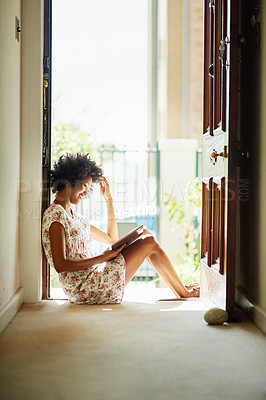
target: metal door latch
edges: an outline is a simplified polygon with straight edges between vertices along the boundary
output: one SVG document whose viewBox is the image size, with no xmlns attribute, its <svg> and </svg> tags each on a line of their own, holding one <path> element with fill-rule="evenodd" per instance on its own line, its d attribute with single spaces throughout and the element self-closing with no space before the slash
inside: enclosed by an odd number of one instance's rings
<svg viewBox="0 0 266 400">
<path fill-rule="evenodd" d="M 224 150 L 223 151 L 219 153 L 214 149 L 213 150 L 213 151 L 210 156 L 210 161 L 214 166 L 217 161 L 217 158 L 220 157 L 224 158 L 223 159 L 228 157 L 227 150 L 227 146 L 224 146 Z"/>
</svg>

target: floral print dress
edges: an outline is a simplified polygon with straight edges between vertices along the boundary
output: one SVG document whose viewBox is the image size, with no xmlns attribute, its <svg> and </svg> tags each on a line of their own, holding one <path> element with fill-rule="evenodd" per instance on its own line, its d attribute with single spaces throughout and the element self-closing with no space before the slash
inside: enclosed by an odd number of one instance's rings
<svg viewBox="0 0 266 400">
<path fill-rule="evenodd" d="M 58 273 L 59 281 L 67 297 L 72 303 L 79 304 L 109 304 L 120 303 L 123 297 L 125 281 L 125 259 L 121 253 L 115 259 L 86 269 L 74 272 L 66 272 Z M 90 247 L 91 241 L 90 225 L 86 218 L 85 218 L 74 210 L 72 218 L 60 204 L 53 204 L 44 212 L 42 224 L 42 241 L 45 254 L 50 265 L 54 267 L 51 249 L 49 231 L 50 227 L 53 222 L 58 222 L 64 227 L 66 239 L 66 257 L 69 259 L 76 259 L 93 257 Z"/>
</svg>

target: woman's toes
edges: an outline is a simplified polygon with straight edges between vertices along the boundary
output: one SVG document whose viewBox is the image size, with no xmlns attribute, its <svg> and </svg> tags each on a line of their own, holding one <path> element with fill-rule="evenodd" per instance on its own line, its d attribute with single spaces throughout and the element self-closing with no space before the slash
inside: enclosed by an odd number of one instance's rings
<svg viewBox="0 0 266 400">
<path fill-rule="evenodd" d="M 200 297 L 200 288 L 198 285 L 197 287 L 195 286 L 188 290 L 189 294 L 190 292 L 190 296 L 188 297 Z"/>
</svg>

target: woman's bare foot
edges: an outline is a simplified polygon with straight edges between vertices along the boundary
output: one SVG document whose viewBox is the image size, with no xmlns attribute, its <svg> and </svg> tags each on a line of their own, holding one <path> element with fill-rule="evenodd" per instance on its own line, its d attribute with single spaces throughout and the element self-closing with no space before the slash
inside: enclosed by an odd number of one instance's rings
<svg viewBox="0 0 266 400">
<path fill-rule="evenodd" d="M 183 299 L 195 297 L 195 298 L 199 298 L 200 296 L 200 286 L 197 284 L 192 284 L 190 285 L 184 285 L 186 289 L 186 295 L 184 296 L 179 296 L 174 299 L 161 299 L 158 301 L 171 301 L 178 300 L 182 301 Z M 189 289 L 186 288 L 189 286 L 194 286 Z"/>
<path fill-rule="evenodd" d="M 198 286 L 193 286 L 192 288 L 188 289 L 188 291 L 190 295 L 187 297 L 200 297 L 200 287 Z"/>
<path fill-rule="evenodd" d="M 199 283 L 189 283 L 191 284 L 186 284 L 184 285 L 187 290 L 189 290 L 195 287 L 199 287 Z"/>
<path fill-rule="evenodd" d="M 186 289 L 187 293 L 186 298 L 195 297 L 199 297 L 200 295 L 200 287 L 198 283 L 192 283 L 190 284 L 186 284 L 184 285 Z"/>
</svg>

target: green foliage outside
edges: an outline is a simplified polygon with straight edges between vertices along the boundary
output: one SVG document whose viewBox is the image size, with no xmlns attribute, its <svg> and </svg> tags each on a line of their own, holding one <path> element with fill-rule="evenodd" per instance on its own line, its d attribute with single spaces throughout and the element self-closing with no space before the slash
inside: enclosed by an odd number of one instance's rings
<svg viewBox="0 0 266 400">
<path fill-rule="evenodd" d="M 51 288 L 61 288 L 61 286 L 58 279 L 58 274 L 55 270 L 54 268 L 50 268 L 50 284 Z"/>
<path fill-rule="evenodd" d="M 94 139 L 91 134 L 83 130 L 77 125 L 72 123 L 70 124 L 60 122 L 52 126 L 52 163 L 57 161 L 61 155 L 67 152 L 70 153 L 75 153 L 79 152 L 84 153 L 90 153 L 93 159 L 95 157 L 95 151 L 97 147 L 96 143 Z"/>
<path fill-rule="evenodd" d="M 200 263 L 200 221 L 201 199 L 201 187 L 198 177 L 189 182 L 187 191 L 186 202 L 187 205 L 191 205 L 193 213 L 192 218 L 186 215 L 183 205 L 177 201 L 176 196 L 166 193 L 164 203 L 166 207 L 169 220 L 175 221 L 177 225 L 176 230 L 179 234 L 184 242 L 185 246 L 185 253 L 183 254 L 177 251 L 176 255 L 179 262 L 178 266 L 176 268 L 182 281 L 186 284 L 194 282 L 199 282 L 199 277 L 200 273 L 199 269 Z"/>
</svg>

